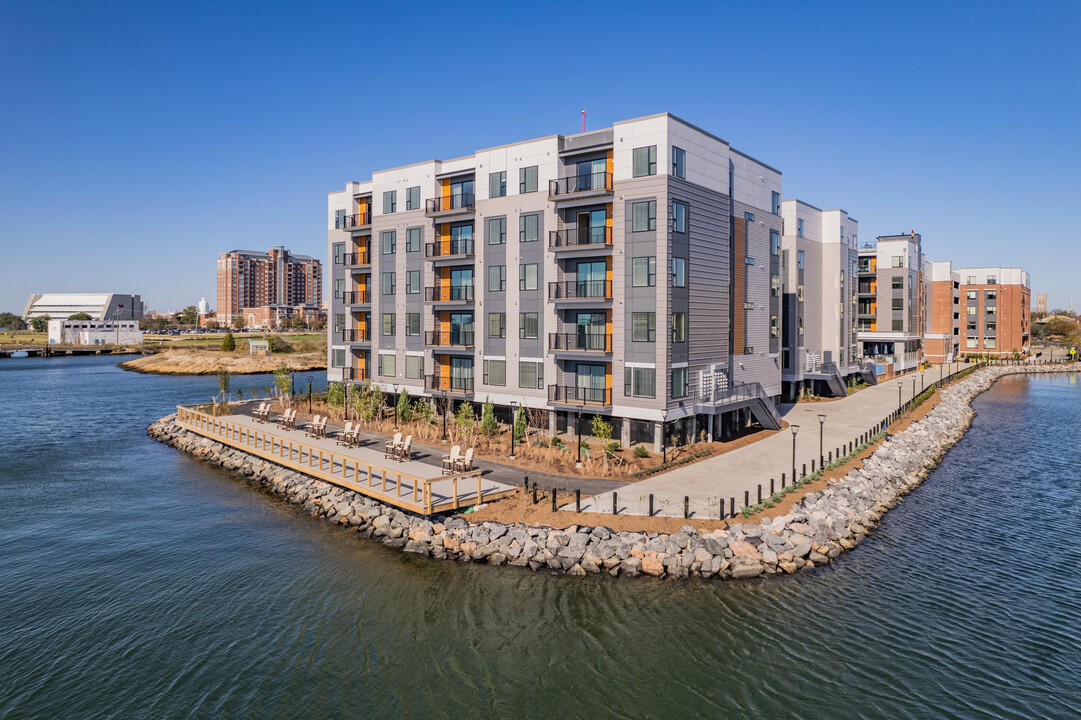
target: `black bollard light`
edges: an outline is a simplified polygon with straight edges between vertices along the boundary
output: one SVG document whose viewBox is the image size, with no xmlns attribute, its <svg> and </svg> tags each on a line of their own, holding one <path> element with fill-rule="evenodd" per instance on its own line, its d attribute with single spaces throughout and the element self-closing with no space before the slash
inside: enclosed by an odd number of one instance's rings
<svg viewBox="0 0 1081 720">
<path fill-rule="evenodd" d="M 651 492 L 648 497 L 648 516 L 651 517 L 654 515 L 654 496 Z"/>
<path fill-rule="evenodd" d="M 684 519 L 689 519 L 689 496 L 685 496 L 683 505 L 684 507 Z"/>
<path fill-rule="evenodd" d="M 617 516 L 618 512 L 618 494 L 613 491 L 612 514 Z"/>
<path fill-rule="evenodd" d="M 575 492 L 575 496 L 576 512 L 579 513 L 581 512 L 581 493 L 580 488 L 576 488 Z"/>
</svg>

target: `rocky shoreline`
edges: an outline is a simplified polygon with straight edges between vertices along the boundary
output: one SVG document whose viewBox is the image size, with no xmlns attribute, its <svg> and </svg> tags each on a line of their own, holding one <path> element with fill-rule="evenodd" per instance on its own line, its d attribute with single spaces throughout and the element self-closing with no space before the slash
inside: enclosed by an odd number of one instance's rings
<svg viewBox="0 0 1081 720">
<path fill-rule="evenodd" d="M 700 534 L 690 523 L 674 534 L 618 532 L 602 526 L 573 526 L 563 529 L 491 522 L 472 524 L 464 515 L 421 517 L 382 504 L 363 495 L 303 475 L 180 428 L 173 414 L 150 425 L 147 435 L 218 466 L 240 473 L 269 491 L 303 507 L 306 511 L 403 551 L 437 559 L 515 566 L 575 576 L 604 573 L 614 576 L 677 578 L 743 578 L 792 573 L 828 564 L 842 552 L 853 549 L 874 530 L 883 515 L 923 481 L 948 450 L 965 434 L 974 414 L 969 403 L 1003 375 L 1078 372 L 1080 364 L 1052 366 L 1004 366 L 981 369 L 941 392 L 941 401 L 928 414 L 897 435 L 889 436 L 859 468 L 820 491 L 806 495 L 784 516 Z"/>
</svg>

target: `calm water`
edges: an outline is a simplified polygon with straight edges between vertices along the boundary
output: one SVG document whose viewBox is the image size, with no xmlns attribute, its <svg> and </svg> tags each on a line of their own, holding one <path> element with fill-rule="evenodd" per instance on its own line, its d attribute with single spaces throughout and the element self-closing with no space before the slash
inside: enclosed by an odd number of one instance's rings
<svg viewBox="0 0 1081 720">
<path fill-rule="evenodd" d="M 215 378 L 168 378 L 120 372 L 109 358 L 0 360 L 0 717 L 229 717 L 524 717 L 1067 718 L 1081 708 L 1081 378 L 1005 379 L 978 400 L 975 426 L 925 485 L 888 516 L 875 537 L 832 569 L 786 580 L 710 584 L 565 578 L 412 559 L 340 531 L 144 436 L 145 426 L 179 402 L 204 401 L 216 391 Z M 233 388 L 270 385 L 267 378 L 234 378 Z"/>
</svg>

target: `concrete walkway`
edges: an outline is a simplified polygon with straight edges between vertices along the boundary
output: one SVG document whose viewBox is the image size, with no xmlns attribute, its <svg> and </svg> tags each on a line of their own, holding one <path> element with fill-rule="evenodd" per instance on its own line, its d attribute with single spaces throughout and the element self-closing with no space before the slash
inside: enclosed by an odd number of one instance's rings
<svg viewBox="0 0 1081 720">
<path fill-rule="evenodd" d="M 744 506 L 745 491 L 749 493 L 749 505 L 757 502 L 758 484 L 762 485 L 763 498 L 768 497 L 771 477 L 775 482 L 775 489 L 779 490 L 782 472 L 791 483 L 793 463 L 793 432 L 787 430 L 722 455 L 685 466 L 617 489 L 619 514 L 648 515 L 648 495 L 654 494 L 654 514 L 682 518 L 684 497 L 689 496 L 691 517 L 719 518 L 720 499 L 724 497 L 726 516 L 732 513 L 731 501 L 734 497 L 737 510 Z M 824 455 L 857 438 L 894 410 L 940 378 L 940 367 L 919 372 L 864 389 L 846 398 L 825 402 L 809 402 L 780 405 L 781 414 L 790 425 L 800 427 L 795 434 L 795 464 L 799 475 L 805 463 L 810 473 L 812 458 L 818 466 L 819 450 L 819 414 L 826 416 L 822 428 L 822 442 Z M 583 512 L 612 514 L 613 496 L 608 491 L 583 502 Z M 968 366 L 956 363 L 950 368 L 955 372 Z"/>
</svg>

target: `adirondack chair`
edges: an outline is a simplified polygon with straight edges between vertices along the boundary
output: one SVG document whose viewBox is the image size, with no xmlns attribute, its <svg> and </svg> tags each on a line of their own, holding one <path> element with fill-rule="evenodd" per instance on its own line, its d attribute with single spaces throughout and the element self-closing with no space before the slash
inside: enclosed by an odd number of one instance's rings
<svg viewBox="0 0 1081 720">
<path fill-rule="evenodd" d="M 391 441 L 387 441 L 385 445 L 384 456 L 385 458 L 396 459 L 396 453 L 402 438 L 402 433 L 396 433 Z"/>
<path fill-rule="evenodd" d="M 442 456 L 442 474 L 451 474 L 455 472 L 455 467 L 457 462 L 460 458 L 460 446 L 454 445 L 451 449 L 451 453 Z"/>
<path fill-rule="evenodd" d="M 318 432 L 320 417 L 317 413 L 308 423 L 305 428 L 305 435 L 309 437 L 318 437 Z"/>
<path fill-rule="evenodd" d="M 463 457 L 459 459 L 455 466 L 455 472 L 465 472 L 473 470 L 473 461 L 474 449 L 469 447 Z"/>
<path fill-rule="evenodd" d="M 411 455 L 412 435 L 408 435 L 400 446 L 397 447 L 397 458 L 399 462 L 407 460 L 411 460 Z"/>
<path fill-rule="evenodd" d="M 347 421 L 345 427 L 338 433 L 336 443 L 337 445 L 346 446 L 351 444 L 350 436 L 352 433 L 353 424 L 351 421 Z"/>
</svg>

